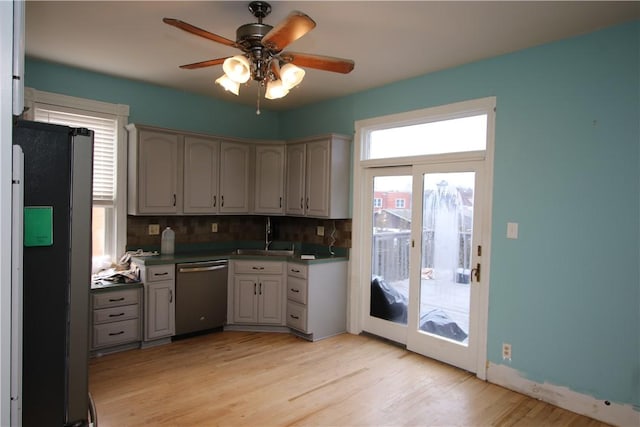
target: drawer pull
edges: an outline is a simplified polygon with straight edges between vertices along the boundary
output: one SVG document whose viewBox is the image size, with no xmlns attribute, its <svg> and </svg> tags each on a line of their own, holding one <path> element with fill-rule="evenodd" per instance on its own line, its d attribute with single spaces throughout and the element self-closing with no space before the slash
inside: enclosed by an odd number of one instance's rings
<svg viewBox="0 0 640 427">
<path fill-rule="evenodd" d="M 109 314 L 109 317 L 117 317 L 125 315 L 125 313 L 123 312 L 116 314 Z"/>
<path fill-rule="evenodd" d="M 115 336 L 120 335 L 126 333 L 123 331 L 118 331 L 120 332 L 113 333 L 109 333 L 109 336 Z"/>
<path fill-rule="evenodd" d="M 109 302 L 114 302 L 123 301 L 126 299 L 123 297 L 119 297 L 121 298 L 111 298 L 110 297 Z"/>
<path fill-rule="evenodd" d="M 154 276 L 165 276 L 169 274 L 168 272 L 165 272 L 161 273 L 154 273 Z"/>
<path fill-rule="evenodd" d="M 290 314 L 290 317 L 294 319 L 299 320 L 299 317 L 292 314 Z"/>
<path fill-rule="evenodd" d="M 295 293 L 299 293 L 300 291 L 297 289 L 291 288 L 290 290 Z"/>
<path fill-rule="evenodd" d="M 259 267 L 253 266 L 252 269 L 255 270 L 264 270 L 264 267 Z"/>
<path fill-rule="evenodd" d="M 289 271 L 296 273 L 300 273 L 301 271 L 302 270 L 293 269 L 293 268 Z"/>
</svg>

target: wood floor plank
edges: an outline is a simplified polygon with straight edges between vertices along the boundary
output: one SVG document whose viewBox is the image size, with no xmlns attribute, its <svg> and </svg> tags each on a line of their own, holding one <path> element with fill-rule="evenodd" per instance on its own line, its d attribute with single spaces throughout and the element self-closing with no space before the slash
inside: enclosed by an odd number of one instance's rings
<svg viewBox="0 0 640 427">
<path fill-rule="evenodd" d="M 288 334 L 237 332 L 215 333 L 177 341 L 167 345 L 109 355 L 90 360 L 90 389 L 97 407 L 99 427 L 156 426 L 443 426 L 457 425 L 478 426 L 606 426 L 601 423 L 477 379 L 473 374 L 421 356 L 376 338 L 345 334 L 312 343 Z"/>
</svg>

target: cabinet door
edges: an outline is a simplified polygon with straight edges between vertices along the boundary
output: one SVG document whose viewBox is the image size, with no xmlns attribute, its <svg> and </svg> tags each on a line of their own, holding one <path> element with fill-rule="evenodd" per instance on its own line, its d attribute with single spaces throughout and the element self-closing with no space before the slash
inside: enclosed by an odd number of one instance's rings
<svg viewBox="0 0 640 427">
<path fill-rule="evenodd" d="M 145 340 L 149 340 L 174 335 L 175 329 L 174 281 L 159 281 L 145 284 L 145 318 L 146 322 L 145 329 Z"/>
<path fill-rule="evenodd" d="M 178 213 L 181 202 L 181 195 L 178 191 L 178 166 L 179 162 L 178 151 L 181 136 L 174 134 L 140 129 L 138 145 L 138 212 L 142 214 L 173 214 Z"/>
<path fill-rule="evenodd" d="M 281 324 L 283 321 L 283 284 L 280 276 L 260 276 L 258 286 L 259 300 L 258 315 L 258 322 L 261 324 Z"/>
<path fill-rule="evenodd" d="M 186 136 L 184 144 L 184 205 L 183 209 L 184 213 L 217 213 L 219 204 L 218 193 L 219 156 L 220 144 L 218 141 L 213 141 L 208 139 Z"/>
<path fill-rule="evenodd" d="M 305 187 L 306 197 L 305 201 L 306 215 L 316 217 L 327 217 L 329 213 L 330 177 L 330 140 L 323 140 L 308 143 L 306 150 L 306 177 Z M 348 186 L 348 181 L 343 185 Z"/>
<path fill-rule="evenodd" d="M 234 278 L 234 304 L 233 317 L 234 323 L 256 323 L 258 320 L 257 312 L 258 308 L 258 298 L 257 294 L 258 278 L 257 276 L 247 275 L 236 275 Z"/>
<path fill-rule="evenodd" d="M 246 144 L 226 142 L 222 142 L 220 150 L 220 200 L 219 213 L 249 213 L 249 175 L 250 147 Z"/>
<path fill-rule="evenodd" d="M 255 213 L 280 214 L 284 213 L 284 168 L 285 150 L 284 146 L 262 146 L 258 145 L 256 148 L 256 157 L 255 198 Z"/>
<path fill-rule="evenodd" d="M 287 188 L 285 200 L 286 213 L 293 215 L 304 215 L 305 187 L 305 162 L 306 144 L 292 144 L 287 146 L 286 153 L 286 182 Z"/>
</svg>

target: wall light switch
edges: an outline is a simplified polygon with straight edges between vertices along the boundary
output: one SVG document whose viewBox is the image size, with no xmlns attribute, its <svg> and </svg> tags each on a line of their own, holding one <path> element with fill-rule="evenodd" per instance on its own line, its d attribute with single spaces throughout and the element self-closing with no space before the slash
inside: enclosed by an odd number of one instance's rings
<svg viewBox="0 0 640 427">
<path fill-rule="evenodd" d="M 218 231 L 218 223 L 211 223 L 211 232 L 213 233 L 217 233 Z"/>
<path fill-rule="evenodd" d="M 507 225 L 507 238 L 512 239 L 517 239 L 518 237 L 518 223 L 509 222 Z"/>
<path fill-rule="evenodd" d="M 324 226 L 317 226 L 317 235 L 320 236 L 324 236 Z"/>
</svg>

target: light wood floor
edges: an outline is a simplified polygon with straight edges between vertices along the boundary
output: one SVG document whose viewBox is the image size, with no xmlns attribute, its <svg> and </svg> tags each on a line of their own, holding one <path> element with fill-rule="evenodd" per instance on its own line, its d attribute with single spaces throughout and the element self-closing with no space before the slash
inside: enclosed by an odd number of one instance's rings
<svg viewBox="0 0 640 427">
<path fill-rule="evenodd" d="M 489 425 L 548 426 L 605 426 L 598 422 L 477 379 L 474 375 L 416 354 L 374 338 L 346 334 L 312 343 L 287 334 L 231 332 L 220 332 L 178 341 L 163 346 L 108 355 L 90 360 L 90 389 L 97 407 L 99 427 L 152 426 L 272 426 L 295 425 L 350 426 L 446 426 L 454 425 L 477 426 Z"/>
</svg>

